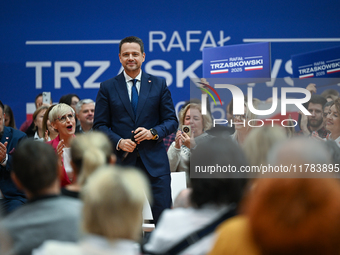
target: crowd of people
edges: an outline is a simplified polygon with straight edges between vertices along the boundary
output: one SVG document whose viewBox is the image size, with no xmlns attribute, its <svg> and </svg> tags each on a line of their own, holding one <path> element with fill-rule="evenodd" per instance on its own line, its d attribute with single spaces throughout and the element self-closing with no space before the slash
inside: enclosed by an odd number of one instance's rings
<svg viewBox="0 0 340 255">
<path fill-rule="evenodd" d="M 298 122 L 299 130 L 295 132 L 284 127 L 267 125 L 253 128 L 256 117 L 249 109 L 245 99 L 245 115 L 233 115 L 233 102 L 227 105 L 227 114 L 234 124 L 230 127 L 213 127 L 211 113 L 202 114 L 200 100 L 190 100 L 184 104 L 177 119 L 169 90 L 164 80 L 140 71 L 145 58 L 143 41 L 136 37 L 127 37 L 122 40 L 119 47 L 119 57 L 124 69 L 121 74 L 101 84 L 96 102 L 70 94 L 61 97 L 58 104 L 43 104 L 42 93 L 35 98 L 36 109 L 31 120 L 27 120 L 17 130 L 11 108 L 0 103 L 0 188 L 1 192 L 0 253 L 14 255 L 75 254 L 337 254 L 340 250 L 340 185 L 338 179 L 340 174 L 340 100 L 338 91 L 328 90 L 319 95 L 315 83 L 307 86 L 312 96 L 304 106 L 312 115 L 306 116 L 301 113 Z M 171 198 L 171 172 L 186 172 L 188 188 L 182 191 L 177 198 Z M 146 201 L 150 201 L 155 227 L 150 236 L 142 231 L 142 211 Z M 254 99 L 252 104 L 256 107 L 259 99 Z"/>
</svg>

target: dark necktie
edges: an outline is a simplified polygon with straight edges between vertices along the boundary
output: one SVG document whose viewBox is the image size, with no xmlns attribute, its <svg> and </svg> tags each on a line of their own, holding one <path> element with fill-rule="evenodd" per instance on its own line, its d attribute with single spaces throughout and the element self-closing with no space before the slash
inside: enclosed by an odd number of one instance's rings
<svg viewBox="0 0 340 255">
<path fill-rule="evenodd" d="M 136 116 L 138 101 L 138 92 L 136 87 L 137 79 L 133 79 L 133 81 L 132 79 L 133 83 L 131 97 L 131 102 L 132 106 L 135 116 Z"/>
</svg>

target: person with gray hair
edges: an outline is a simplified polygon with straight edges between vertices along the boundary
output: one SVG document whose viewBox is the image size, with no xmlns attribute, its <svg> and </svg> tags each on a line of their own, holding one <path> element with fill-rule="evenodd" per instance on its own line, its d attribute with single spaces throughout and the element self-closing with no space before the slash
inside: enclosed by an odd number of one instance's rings
<svg viewBox="0 0 340 255">
<path fill-rule="evenodd" d="M 45 242 L 39 249 L 33 251 L 33 255 L 82 254 L 94 255 L 97 254 L 105 255 L 114 254 L 135 255 L 140 254 L 137 242 L 141 236 L 142 227 L 142 211 L 144 203 L 147 197 L 150 198 L 150 189 L 146 178 L 142 172 L 132 167 L 123 168 L 116 166 L 104 166 L 95 171 L 87 181 L 81 193 L 84 204 L 82 214 L 82 229 L 86 235 L 77 245 L 69 242 L 49 241 Z"/>
<path fill-rule="evenodd" d="M 76 116 L 79 121 L 80 125 L 78 125 L 77 124 L 75 133 L 83 133 L 87 132 L 92 131 L 93 123 L 94 119 L 95 103 L 92 99 L 83 99 L 78 102 L 76 106 Z"/>
</svg>

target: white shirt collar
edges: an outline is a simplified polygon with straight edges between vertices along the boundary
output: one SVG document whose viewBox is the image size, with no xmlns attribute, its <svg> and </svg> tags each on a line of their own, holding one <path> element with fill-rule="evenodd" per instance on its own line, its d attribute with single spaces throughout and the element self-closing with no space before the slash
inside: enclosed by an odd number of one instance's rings
<svg viewBox="0 0 340 255">
<path fill-rule="evenodd" d="M 125 79 L 126 83 L 127 83 L 131 80 L 132 80 L 134 79 L 127 74 L 126 73 L 124 70 L 123 72 Z M 141 81 L 141 77 L 142 71 L 141 69 L 140 72 L 136 77 L 135 79 L 138 79 L 136 80 Z"/>
</svg>

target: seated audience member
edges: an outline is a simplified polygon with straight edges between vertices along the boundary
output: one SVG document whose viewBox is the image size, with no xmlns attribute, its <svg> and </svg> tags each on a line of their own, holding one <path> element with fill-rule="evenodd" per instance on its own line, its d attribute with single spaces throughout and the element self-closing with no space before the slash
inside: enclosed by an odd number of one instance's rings
<svg viewBox="0 0 340 255">
<path fill-rule="evenodd" d="M 251 255 L 258 254 L 286 254 L 295 255 L 338 254 L 340 249 L 339 239 L 340 235 L 340 187 L 337 179 L 325 178 L 308 178 L 315 173 L 311 172 L 305 175 L 306 168 L 304 166 L 301 173 L 289 173 L 288 178 L 276 178 L 281 176 L 276 173 L 269 176 L 274 178 L 262 178 L 257 180 L 257 184 L 248 194 L 243 202 L 243 215 L 234 217 L 221 224 L 217 232 L 218 237 L 210 255 L 229 254 L 239 255 L 247 254 Z M 273 166 L 283 166 L 311 164 L 331 164 L 331 158 L 324 144 L 319 141 L 305 138 L 293 138 L 277 145 L 269 154 L 268 162 Z M 293 177 L 304 177 L 302 178 L 291 178 Z"/>
<path fill-rule="evenodd" d="M 90 255 L 101 254 L 113 254 L 136 255 L 140 254 L 137 242 L 141 236 L 142 216 L 142 210 L 145 200 L 145 193 L 149 196 L 149 189 L 146 178 L 138 171 L 133 168 L 123 168 L 115 166 L 105 166 L 94 172 L 88 180 L 81 193 L 84 205 L 83 207 L 82 228 L 86 235 L 78 244 L 62 242 L 52 241 L 45 242 L 39 249 L 34 251 L 32 255 L 73 254 L 86 254 Z"/>
<path fill-rule="evenodd" d="M 13 112 L 10 106 L 6 105 L 4 105 L 5 121 L 5 126 L 9 127 L 13 127 L 11 128 L 16 129 L 15 121 Z"/>
<path fill-rule="evenodd" d="M 76 106 L 77 104 L 80 100 L 79 96 L 75 94 L 66 94 L 60 98 L 59 103 L 63 103 L 68 105 L 72 107 L 74 111 L 75 113 L 76 111 Z M 76 126 L 79 126 L 80 124 L 77 118 L 76 120 Z"/>
<path fill-rule="evenodd" d="M 76 106 L 77 104 L 80 100 L 79 96 L 75 94 L 68 94 L 64 95 L 60 98 L 59 103 L 63 103 L 68 105 L 72 107 L 75 112 L 76 110 Z"/>
<path fill-rule="evenodd" d="M 149 254 L 206 254 L 212 247 L 214 235 L 213 231 L 219 223 L 228 218 L 235 215 L 237 206 L 243 195 L 243 191 L 246 184 L 246 179 L 228 178 L 230 174 L 223 174 L 224 178 L 192 178 L 190 200 L 192 207 L 169 209 L 164 211 L 156 228 L 151 234 L 149 241 L 144 245 L 144 253 Z M 238 168 L 247 164 L 242 150 L 229 138 L 218 138 L 210 139 L 198 145 L 191 155 L 191 167 L 198 166 L 228 166 L 229 164 Z"/>
<path fill-rule="evenodd" d="M 30 137 L 34 136 L 35 131 L 34 128 L 35 126 L 33 120 L 31 119 L 32 120 L 27 120 L 21 125 L 20 130 L 24 132 Z M 43 98 L 42 93 L 41 93 L 37 95 L 35 99 L 35 105 L 36 109 L 37 109 L 43 105 Z M 52 103 L 52 97 L 50 103 L 51 105 Z"/>
<path fill-rule="evenodd" d="M 255 121 L 250 121 L 249 125 L 248 124 L 249 120 L 257 119 L 256 115 L 249 110 L 247 101 L 247 97 L 245 95 L 244 102 L 244 110 L 245 114 L 243 115 L 235 115 L 233 112 L 233 100 L 231 100 L 229 108 L 229 111 L 232 116 L 232 124 L 235 128 L 235 131 L 233 135 L 232 133 L 232 140 L 236 141 L 237 143 L 241 145 L 244 141 L 252 129 L 251 125 L 256 125 Z M 254 106 L 256 109 L 256 105 L 258 101 L 258 99 L 254 98 L 253 101 Z"/>
<path fill-rule="evenodd" d="M 313 132 L 317 132 L 319 137 L 324 138 L 326 137 L 328 133 L 324 126 L 323 109 L 324 105 L 327 103 L 326 99 L 319 95 L 313 94 L 310 99 L 306 104 L 305 108 L 306 106 L 307 110 L 312 114 L 308 116 L 303 114 L 301 116 L 300 126 L 301 130 L 299 134 L 307 135 L 308 136 L 312 134 Z"/>
<path fill-rule="evenodd" d="M 43 131 L 43 121 L 44 115 L 46 111 L 49 107 L 47 105 L 43 105 L 40 107 L 34 112 L 33 117 L 33 122 L 35 126 L 34 128 L 35 132 L 34 136 L 34 140 L 39 140 L 44 141 L 44 137 L 45 135 Z"/>
<path fill-rule="evenodd" d="M 53 128 L 58 132 L 58 136 L 53 140 L 47 143 L 52 145 L 62 162 L 63 170 L 60 177 L 61 179 L 61 185 L 64 186 L 71 183 L 73 176 L 73 170 L 70 164 L 70 145 L 71 141 L 75 136 L 75 114 L 73 109 L 68 105 L 61 103 L 52 108 L 49 114 L 49 119 Z"/>
<path fill-rule="evenodd" d="M 94 119 L 95 103 L 92 99 L 83 99 L 78 102 L 75 108 L 76 108 L 76 116 L 79 121 L 80 125 L 76 127 L 76 129 L 75 133 L 82 133 L 90 131 L 92 131 L 93 123 Z"/>
<path fill-rule="evenodd" d="M 53 149 L 45 143 L 36 142 L 26 139 L 17 148 L 13 156 L 13 167 L 12 176 L 13 180 L 19 189 L 24 191 L 29 201 L 28 203 L 22 206 L 2 220 L 0 223 L 1 237 L 7 234 L 11 244 L 8 251 L 2 251 L 2 254 L 14 254 L 27 255 L 31 254 L 32 249 L 39 247 L 45 240 L 77 241 L 81 210 L 81 202 L 75 199 L 59 196 L 60 192 L 60 185 L 58 175 L 58 158 Z M 0 248 L 8 244 L 6 239 L 0 239 Z"/>
<path fill-rule="evenodd" d="M 266 126 L 255 128 L 252 130 L 246 138 L 242 146 L 250 166 L 255 166 L 266 165 L 267 161 L 268 153 L 275 144 L 288 138 L 287 137 L 285 129 L 279 126 L 272 127 L 271 125 L 266 125 Z"/>
<path fill-rule="evenodd" d="M 31 125 L 32 125 L 33 121 L 34 120 L 26 120 L 20 127 L 20 131 L 25 132 L 26 132 Z M 35 98 L 35 106 L 37 110 L 43 103 L 42 94 L 42 93 L 38 94 Z M 32 126 L 32 130 L 33 128 L 35 126 Z"/>
<path fill-rule="evenodd" d="M 332 162 L 334 164 L 340 164 L 340 149 L 336 143 L 334 142 L 336 141 L 328 140 L 324 142 L 326 146 L 330 156 L 331 156 Z M 338 172 L 339 177 L 340 176 L 340 172 Z M 334 166 L 335 168 L 335 165 Z"/>
<path fill-rule="evenodd" d="M 338 97 L 339 99 L 339 91 L 338 91 L 334 89 L 327 89 L 321 93 L 321 97 L 322 95 L 328 102 L 331 101 L 335 101 Z"/>
<path fill-rule="evenodd" d="M 73 177 L 73 183 L 66 186 L 61 190 L 63 195 L 79 198 L 79 194 L 89 175 L 93 172 L 99 167 L 106 164 L 113 164 L 116 162 L 116 158 L 112 150 L 112 144 L 105 134 L 95 131 L 94 132 L 81 134 L 79 135 L 71 141 L 71 165 L 73 169 L 74 176 Z"/>
<path fill-rule="evenodd" d="M 4 106 L 0 100 L 0 189 L 3 195 L 3 199 L 0 199 L 0 204 L 2 204 L 4 214 L 7 214 L 13 211 L 18 207 L 25 203 L 26 203 L 26 199 L 25 194 L 16 187 L 13 182 L 11 178 L 10 174 L 12 167 L 12 155 L 14 151 L 17 146 L 23 139 L 27 137 L 25 133 L 13 128 L 5 126 L 4 121 L 5 117 L 4 110 Z"/>
<path fill-rule="evenodd" d="M 334 140 L 339 147 L 340 147 L 340 98 L 337 98 L 330 107 L 326 120 L 326 129 L 330 131 L 330 134 L 327 135 L 326 140 Z"/>
<path fill-rule="evenodd" d="M 195 147 L 197 143 L 198 144 L 210 137 L 205 131 L 211 128 L 212 122 L 210 114 L 202 115 L 201 112 L 201 104 L 190 103 L 180 111 L 179 116 L 179 129 L 176 134 L 175 141 L 172 143 L 167 152 L 169 160 L 171 172 L 175 172 L 186 171 L 189 169 L 190 153 L 190 149 Z M 187 133 L 182 130 L 184 125 L 190 126 L 191 132 Z"/>
<path fill-rule="evenodd" d="M 58 136 L 58 132 L 53 128 L 49 119 L 49 114 L 52 109 L 57 105 L 55 104 L 56 105 L 51 105 L 46 111 L 43 118 L 42 129 L 42 130 L 44 134 L 44 139 L 46 142 L 54 139 Z"/>
</svg>

